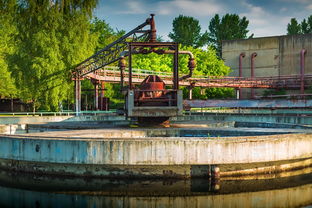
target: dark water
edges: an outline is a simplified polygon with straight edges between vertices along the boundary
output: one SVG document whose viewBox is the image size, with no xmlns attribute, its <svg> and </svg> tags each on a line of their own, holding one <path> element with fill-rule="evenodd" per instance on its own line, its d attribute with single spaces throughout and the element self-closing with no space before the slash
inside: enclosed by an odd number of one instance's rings
<svg viewBox="0 0 312 208">
<path fill-rule="evenodd" d="M 212 181 L 204 179 L 182 180 L 122 180 L 74 178 L 62 178 L 42 176 L 26 174 L 16 174 L 3 171 L 0 171 L 0 207 L 89 207 L 93 208 L 102 207 L 178 207 L 232 207 L 312 207 L 312 173 L 295 176 L 276 178 L 272 179 Z"/>
</svg>

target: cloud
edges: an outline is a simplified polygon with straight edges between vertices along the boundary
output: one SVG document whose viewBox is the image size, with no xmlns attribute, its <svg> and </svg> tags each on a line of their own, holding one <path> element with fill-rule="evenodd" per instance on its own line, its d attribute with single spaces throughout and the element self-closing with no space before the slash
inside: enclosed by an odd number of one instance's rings
<svg viewBox="0 0 312 208">
<path fill-rule="evenodd" d="M 311 0 L 279 0 L 277 1 L 284 2 L 295 3 L 306 4 L 311 3 Z"/>
<path fill-rule="evenodd" d="M 263 8 L 259 6 L 255 6 L 245 1 L 241 1 L 242 5 L 246 8 L 246 12 L 241 13 L 240 16 L 246 16 L 246 17 L 249 21 L 249 28 L 252 34 L 253 32 L 255 37 L 257 37 L 281 35 L 286 34 L 286 26 L 289 21 L 291 17 L 278 15 L 277 13 L 270 13 L 266 10 Z"/>
<path fill-rule="evenodd" d="M 146 5 L 144 1 L 140 0 L 130 0 L 122 2 L 125 5 L 121 5 L 120 3 L 120 9 L 115 11 L 118 14 L 145 14 L 146 12 Z"/>
<path fill-rule="evenodd" d="M 117 0 L 120 6 L 115 9 L 114 13 L 119 14 L 139 14 L 154 13 L 158 15 L 164 15 L 173 16 L 181 14 L 192 16 L 207 16 L 224 11 L 225 6 L 215 0 L 167 0 L 153 1 L 135 0 L 131 0 L 121 1 Z"/>
<path fill-rule="evenodd" d="M 312 10 L 312 4 L 311 4 L 306 7 L 310 10 Z"/>
<path fill-rule="evenodd" d="M 286 7 L 282 7 L 280 10 L 280 12 L 286 12 L 288 9 Z"/>
<path fill-rule="evenodd" d="M 216 13 L 222 12 L 225 6 L 218 3 L 213 0 L 174 0 L 172 1 L 160 1 L 158 4 L 158 14 L 163 15 L 182 14 L 194 16 L 207 16 L 212 15 Z"/>
</svg>

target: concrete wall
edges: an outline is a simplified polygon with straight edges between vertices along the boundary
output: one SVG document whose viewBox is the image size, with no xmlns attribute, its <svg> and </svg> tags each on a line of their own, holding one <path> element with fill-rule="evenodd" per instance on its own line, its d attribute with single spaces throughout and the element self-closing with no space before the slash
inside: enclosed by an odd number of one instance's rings
<svg viewBox="0 0 312 208">
<path fill-rule="evenodd" d="M 84 115 L 80 116 L 8 116 L 0 117 L 0 125 L 3 124 L 30 124 L 34 123 L 51 122 L 58 122 L 63 121 L 65 122 L 70 121 L 68 122 L 76 121 L 74 122 L 81 121 L 108 121 L 125 120 L 125 116 L 111 115 L 100 116 L 88 115 Z"/>
<path fill-rule="evenodd" d="M 233 71 L 229 76 L 238 76 L 238 66 L 240 53 L 244 52 L 247 55 L 243 59 L 243 77 L 250 77 L 250 68 L 251 54 L 255 52 L 258 54 L 255 58 L 255 77 L 267 76 L 290 75 L 300 74 L 300 52 L 303 48 L 307 50 L 305 65 L 306 63 L 306 74 L 312 73 L 312 34 L 307 34 L 305 35 L 277 36 L 273 37 L 253 38 L 254 39 L 223 41 L 222 44 L 222 57 L 225 61 L 226 65 L 230 66 Z M 250 89 L 243 89 L 243 98 L 250 98 Z M 263 90 L 255 89 L 256 95 L 263 96 Z"/>
<path fill-rule="evenodd" d="M 3 159 L 40 162 L 55 163 L 80 164 L 126 165 L 184 165 L 250 163 L 272 161 L 300 159 L 312 157 L 312 145 L 311 134 L 287 134 L 285 135 L 278 135 L 251 137 L 223 138 L 188 138 L 184 137 L 176 138 L 172 137 L 166 138 L 159 137 L 141 138 L 102 139 L 90 138 L 56 138 L 29 136 L 9 136 L 1 135 L 0 140 L 0 158 Z"/>
</svg>

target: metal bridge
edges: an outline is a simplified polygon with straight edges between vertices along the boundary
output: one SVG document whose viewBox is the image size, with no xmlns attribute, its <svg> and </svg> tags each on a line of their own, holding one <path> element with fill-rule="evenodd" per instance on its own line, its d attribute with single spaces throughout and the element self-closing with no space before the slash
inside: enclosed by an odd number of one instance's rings
<svg viewBox="0 0 312 208">
<path fill-rule="evenodd" d="M 225 88 L 223 87 L 236 88 L 254 88 L 277 89 L 300 89 L 302 83 L 302 79 L 301 75 L 280 76 L 262 77 L 255 77 L 251 78 L 247 77 L 231 77 L 203 76 L 199 76 L 193 75 L 193 76 L 184 80 L 179 81 L 180 86 L 198 87 L 207 88 L 218 87 Z M 121 73 L 119 67 L 112 67 L 108 66 L 93 72 L 85 75 L 84 78 L 107 82 L 108 83 L 121 83 Z M 162 78 L 167 85 L 173 85 L 173 79 L 172 72 L 159 72 L 150 70 L 140 69 L 132 69 L 132 83 L 139 84 L 145 79 L 147 75 L 157 75 Z M 312 74 L 305 74 L 304 85 L 306 87 L 312 86 Z M 129 79 L 129 72 L 126 68 L 123 77 L 124 82 L 128 83 Z"/>
</svg>

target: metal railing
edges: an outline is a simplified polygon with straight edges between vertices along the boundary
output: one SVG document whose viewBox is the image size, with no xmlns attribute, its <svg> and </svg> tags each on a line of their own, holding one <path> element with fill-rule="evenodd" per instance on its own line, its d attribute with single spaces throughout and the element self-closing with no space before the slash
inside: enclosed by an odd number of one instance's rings
<svg viewBox="0 0 312 208">
<path fill-rule="evenodd" d="M 75 116 L 76 114 L 76 112 L 72 111 L 63 111 L 61 112 L 0 112 L 0 117 L 11 116 L 17 116 L 15 117 L 22 116 Z M 115 114 L 116 112 L 116 110 L 111 110 L 109 111 L 83 111 L 79 112 L 79 115 L 101 115 L 105 114 L 106 115 L 111 114 Z"/>
</svg>

